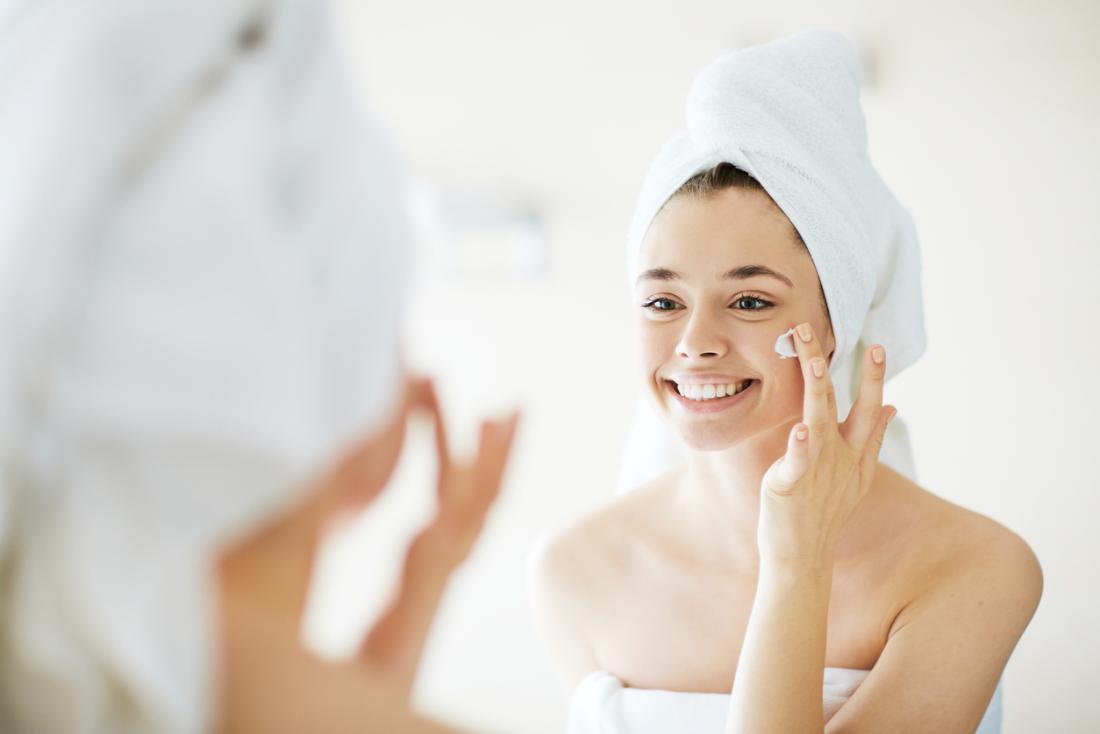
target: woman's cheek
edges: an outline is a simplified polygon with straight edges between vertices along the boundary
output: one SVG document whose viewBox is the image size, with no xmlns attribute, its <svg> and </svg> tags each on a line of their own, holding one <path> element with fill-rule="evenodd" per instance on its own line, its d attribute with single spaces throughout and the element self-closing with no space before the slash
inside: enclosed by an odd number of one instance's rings
<svg viewBox="0 0 1100 734">
<path fill-rule="evenodd" d="M 770 373 L 763 378 L 770 387 L 767 395 L 769 404 L 774 405 L 776 412 L 784 417 L 793 417 L 799 420 L 802 413 L 804 384 L 798 359 L 781 359 L 773 351 L 772 358 L 776 363 Z"/>
<path fill-rule="evenodd" d="M 636 336 L 637 349 L 644 378 L 648 381 L 653 379 L 654 373 L 668 360 L 670 353 L 668 330 L 655 328 L 655 324 L 647 320 L 637 327 Z"/>
</svg>

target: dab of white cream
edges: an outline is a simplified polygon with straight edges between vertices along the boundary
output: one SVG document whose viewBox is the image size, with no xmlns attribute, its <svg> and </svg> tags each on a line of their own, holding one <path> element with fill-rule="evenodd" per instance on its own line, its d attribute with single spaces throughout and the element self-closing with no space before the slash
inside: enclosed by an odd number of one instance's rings
<svg viewBox="0 0 1100 734">
<path fill-rule="evenodd" d="M 782 359 L 791 358 L 795 358 L 798 356 L 795 348 L 794 339 L 795 328 L 792 328 L 780 335 L 777 339 L 774 348 L 776 352 Z"/>
</svg>

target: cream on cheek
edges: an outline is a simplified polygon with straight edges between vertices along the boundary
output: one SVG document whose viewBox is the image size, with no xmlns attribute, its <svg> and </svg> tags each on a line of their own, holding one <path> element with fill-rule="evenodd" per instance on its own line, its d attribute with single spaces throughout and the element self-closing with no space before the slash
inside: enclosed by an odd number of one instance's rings
<svg viewBox="0 0 1100 734">
<path fill-rule="evenodd" d="M 797 358 L 797 353 L 794 341 L 796 328 L 792 327 L 778 336 L 775 343 L 774 349 L 781 359 Z"/>
<path fill-rule="evenodd" d="M 772 416 L 773 420 L 780 420 L 794 414 L 802 404 L 802 383 L 798 359 L 783 359 L 776 352 L 776 334 L 773 322 L 766 324 L 759 324 L 752 336 L 751 366 L 756 373 L 759 380 L 760 398 L 759 407 L 762 412 Z M 744 353 L 749 357 L 749 352 L 747 348 Z"/>
<path fill-rule="evenodd" d="M 798 337 L 792 324 L 790 329 L 777 335 L 773 346 L 774 370 L 769 388 L 767 392 L 769 401 L 774 402 L 776 410 L 800 420 L 804 399 L 805 379 L 802 372 L 802 365 L 797 356 L 795 341 Z M 823 348 L 827 356 L 833 347 L 833 339 L 831 330 L 823 318 L 813 317 L 805 319 L 813 327 L 815 336 L 823 336 Z"/>
<path fill-rule="evenodd" d="M 776 412 L 785 415 L 801 406 L 803 383 L 798 359 L 783 358 L 777 352 L 777 337 L 776 320 L 766 319 L 757 322 L 741 321 L 734 326 L 730 334 L 731 347 L 736 353 L 736 364 L 728 365 L 736 371 L 758 379 L 761 389 L 761 408 L 769 413 Z"/>
</svg>

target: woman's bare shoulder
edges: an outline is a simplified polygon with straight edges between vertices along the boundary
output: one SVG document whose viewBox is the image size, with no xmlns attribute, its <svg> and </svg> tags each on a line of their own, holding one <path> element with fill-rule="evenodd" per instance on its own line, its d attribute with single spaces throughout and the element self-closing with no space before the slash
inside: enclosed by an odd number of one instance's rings
<svg viewBox="0 0 1100 734">
<path fill-rule="evenodd" d="M 658 514 L 656 508 L 663 500 L 665 483 L 657 481 L 615 498 L 563 527 L 545 533 L 536 544 L 528 562 L 528 583 L 536 624 L 554 654 L 567 686 L 571 688 L 588 672 L 599 669 L 589 635 L 596 619 L 622 589 L 635 564 L 636 553 L 645 552 L 649 530 Z"/>
<path fill-rule="evenodd" d="M 983 548 L 1006 548 L 1026 546 L 1026 542 L 1015 532 L 990 517 L 952 502 L 902 475 L 887 468 L 894 495 L 903 505 L 916 509 L 917 526 L 922 533 L 930 534 L 947 551 L 946 558 L 955 561 L 975 554 L 980 555 Z"/>
<path fill-rule="evenodd" d="M 659 508 L 666 500 L 672 478 L 666 475 L 608 501 L 593 510 L 561 527 L 549 531 L 540 538 L 531 557 L 531 575 L 546 577 L 556 585 L 564 584 L 571 586 L 588 582 L 600 583 L 604 574 L 623 570 L 633 554 L 643 547 L 650 534 L 659 530 L 656 521 L 660 516 Z"/>
<path fill-rule="evenodd" d="M 868 689 L 866 698 L 853 697 L 834 721 L 858 729 L 858 720 L 882 722 L 876 729 L 895 730 L 922 716 L 934 722 L 936 731 L 966 727 L 972 732 L 986 708 L 1009 657 L 1035 612 L 1042 590 L 1042 575 L 1033 551 L 1019 535 L 993 519 L 949 501 L 904 479 L 890 477 L 883 491 L 884 527 L 906 531 L 889 549 L 900 563 L 888 564 L 886 579 L 900 578 L 896 607 L 886 607 L 883 646 L 860 690 Z M 943 701 L 933 715 L 918 702 L 929 700 Z M 905 690 L 909 695 L 891 699 L 891 691 Z"/>
<path fill-rule="evenodd" d="M 1001 583 L 1015 585 L 1024 597 L 1034 597 L 1036 604 L 1042 587 L 1042 571 L 1034 551 L 1020 535 L 994 519 L 950 501 L 890 470 L 893 475 L 889 480 L 896 500 L 914 520 L 908 532 L 915 555 L 919 556 L 929 581 L 951 579 L 983 579 L 983 585 Z M 930 592 L 939 583 L 928 583 L 913 590 L 915 594 Z"/>
</svg>

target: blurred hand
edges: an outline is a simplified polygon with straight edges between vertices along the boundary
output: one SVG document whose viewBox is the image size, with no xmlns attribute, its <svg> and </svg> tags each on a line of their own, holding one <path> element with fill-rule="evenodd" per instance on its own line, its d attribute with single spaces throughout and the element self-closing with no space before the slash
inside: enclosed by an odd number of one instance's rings
<svg viewBox="0 0 1100 734">
<path fill-rule="evenodd" d="M 408 700 L 427 635 L 451 573 L 467 558 L 497 495 L 518 418 L 482 422 L 477 453 L 470 460 L 458 461 L 451 454 L 437 397 L 430 380 L 409 379 L 394 417 L 341 458 L 305 496 L 304 503 L 225 549 L 218 563 L 219 609 L 221 623 L 219 696 L 217 730 L 221 732 L 422 732 L 445 731 L 408 714 Z M 321 660 L 300 645 L 300 628 L 316 553 L 327 527 L 336 514 L 371 503 L 386 486 L 400 454 L 408 418 L 416 411 L 428 411 L 433 418 L 439 467 L 436 515 L 409 546 L 395 599 L 366 636 L 356 659 L 336 664 Z"/>
<path fill-rule="evenodd" d="M 448 573 L 467 558 L 482 528 L 489 509 L 498 496 L 502 477 L 510 451 L 519 415 L 513 412 L 507 419 L 496 421 L 485 420 L 481 423 L 476 454 L 467 461 L 456 460 L 450 450 L 444 421 L 434 389 L 430 383 L 420 383 L 417 404 L 428 410 L 433 418 L 438 468 L 436 516 L 414 541 L 418 561 L 435 566 Z"/>
<path fill-rule="evenodd" d="M 455 458 L 450 449 L 444 421 L 434 387 L 426 381 L 413 386 L 413 404 L 430 412 L 433 418 L 438 471 L 436 515 L 413 540 L 406 555 L 399 591 L 391 605 L 366 636 L 361 647 L 360 659 L 373 670 L 382 672 L 395 682 L 402 698 L 409 697 L 431 621 L 450 575 L 468 556 L 483 526 L 488 512 L 497 496 L 518 420 L 517 412 L 500 421 L 483 421 L 480 426 L 478 446 L 474 457 L 463 461 Z"/>
</svg>

